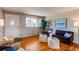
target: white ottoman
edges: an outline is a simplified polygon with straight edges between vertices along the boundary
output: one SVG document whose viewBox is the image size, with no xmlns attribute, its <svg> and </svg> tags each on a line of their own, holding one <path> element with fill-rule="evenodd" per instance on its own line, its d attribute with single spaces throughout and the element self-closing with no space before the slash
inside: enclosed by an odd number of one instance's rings
<svg viewBox="0 0 79 59">
<path fill-rule="evenodd" d="M 40 34 L 39 37 L 40 42 L 47 42 L 48 38 L 46 34 Z"/>
<path fill-rule="evenodd" d="M 54 37 L 48 37 L 48 46 L 49 48 L 58 49 L 60 48 L 60 40 L 58 38 Z"/>
</svg>

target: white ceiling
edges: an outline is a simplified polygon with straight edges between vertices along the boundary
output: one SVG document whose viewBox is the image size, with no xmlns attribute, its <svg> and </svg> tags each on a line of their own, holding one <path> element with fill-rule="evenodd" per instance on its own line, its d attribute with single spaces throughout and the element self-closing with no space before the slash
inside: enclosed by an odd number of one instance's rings
<svg viewBox="0 0 79 59">
<path fill-rule="evenodd" d="M 7 11 L 20 13 L 29 14 L 41 16 L 47 16 L 54 15 L 60 13 L 71 11 L 78 9 L 79 9 L 79 8 L 75 7 L 77 8 L 73 7 L 3 7 L 3 9 Z"/>
</svg>

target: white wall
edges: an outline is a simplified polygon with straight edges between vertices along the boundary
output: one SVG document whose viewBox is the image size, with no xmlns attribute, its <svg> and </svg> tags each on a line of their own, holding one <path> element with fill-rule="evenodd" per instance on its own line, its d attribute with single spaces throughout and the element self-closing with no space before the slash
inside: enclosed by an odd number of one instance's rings
<svg viewBox="0 0 79 59">
<path fill-rule="evenodd" d="M 26 27 L 26 15 L 20 15 L 20 34 L 21 32 L 20 36 L 22 37 L 26 37 L 29 36 L 38 35 L 40 31 L 41 30 L 37 27 Z"/>
<path fill-rule="evenodd" d="M 40 31 L 38 27 L 26 27 L 26 15 L 15 14 L 9 13 L 5 13 L 5 36 L 14 35 L 16 35 L 18 37 L 25 37 L 29 36 L 38 35 Z M 14 25 L 14 26 L 11 25 L 11 21 L 13 20 L 15 24 Z"/>
<path fill-rule="evenodd" d="M 4 29 L 3 31 L 3 26 L 0 26 L 0 36 L 1 38 L 4 34 L 3 35 Z M 0 9 L 0 19 L 3 18 L 3 12 L 1 8 Z"/>
<path fill-rule="evenodd" d="M 14 35 L 17 37 L 20 37 L 20 31 L 18 30 L 20 30 L 19 26 L 20 28 L 19 19 L 19 15 L 15 14 L 7 13 L 5 13 L 5 36 Z"/>
<path fill-rule="evenodd" d="M 69 31 L 73 31 L 74 33 L 74 41 L 72 42 L 78 43 L 78 28 L 74 27 L 73 23 L 76 21 L 79 21 L 79 10 L 75 10 L 75 11 L 66 12 L 61 14 L 51 15 L 53 16 L 48 16 L 46 19 L 51 22 L 51 26 L 52 24 L 51 28 L 55 28 L 54 23 L 55 25 L 55 20 L 62 18 L 67 18 L 67 28 L 62 28 L 65 30 Z"/>
</svg>

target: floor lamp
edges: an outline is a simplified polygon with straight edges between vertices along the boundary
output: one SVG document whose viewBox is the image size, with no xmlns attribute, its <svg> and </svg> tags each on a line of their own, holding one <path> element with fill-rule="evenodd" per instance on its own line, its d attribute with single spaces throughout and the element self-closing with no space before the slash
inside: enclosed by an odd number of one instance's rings
<svg viewBox="0 0 79 59">
<path fill-rule="evenodd" d="M 78 43 L 79 41 L 79 22 L 74 22 L 74 27 L 77 27 L 78 29 Z"/>
<path fill-rule="evenodd" d="M 0 27 L 3 27 L 3 37 L 4 35 L 4 19 L 2 18 L 0 18 Z"/>
</svg>

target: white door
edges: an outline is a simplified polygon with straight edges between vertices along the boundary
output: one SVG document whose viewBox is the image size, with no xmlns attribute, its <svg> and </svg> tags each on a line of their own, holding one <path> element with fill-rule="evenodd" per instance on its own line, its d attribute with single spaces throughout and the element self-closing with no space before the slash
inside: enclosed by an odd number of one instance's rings
<svg viewBox="0 0 79 59">
<path fill-rule="evenodd" d="M 19 30 L 20 30 L 19 23 L 19 15 L 13 14 L 11 14 L 5 13 L 5 36 L 14 35 L 17 37 L 21 36 L 20 35 Z"/>
</svg>

